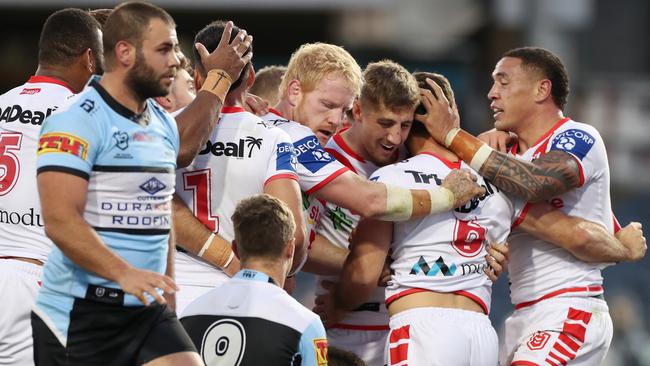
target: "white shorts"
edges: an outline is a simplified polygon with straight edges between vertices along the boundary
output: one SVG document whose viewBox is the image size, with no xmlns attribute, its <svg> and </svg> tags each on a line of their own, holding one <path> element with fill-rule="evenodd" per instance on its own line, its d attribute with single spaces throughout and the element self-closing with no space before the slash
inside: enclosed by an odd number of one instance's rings
<svg viewBox="0 0 650 366">
<path fill-rule="evenodd" d="M 177 253 L 175 260 L 174 267 L 175 281 L 180 290 L 176 294 L 176 313 L 180 316 L 188 305 L 197 298 L 202 295 L 219 286 L 228 280 L 229 276 L 219 269 L 208 264 L 198 262 L 184 253 Z"/>
<path fill-rule="evenodd" d="M 436 308 L 431 307 L 407 310 L 391 317 L 390 322 L 389 347 L 386 353 L 387 366 L 441 366 L 445 365 L 464 366 L 496 366 L 498 359 L 498 339 L 495 331 L 486 315 L 476 312 L 458 309 Z"/>
<path fill-rule="evenodd" d="M 35 302 L 39 290 L 42 273 L 42 266 L 13 259 L 0 259 L 0 292 L 3 298 L 0 314 L 0 365 L 14 365 L 19 366 L 34 365 L 33 356 L 33 343 L 30 313 Z"/>
<path fill-rule="evenodd" d="M 500 354 L 500 365 L 522 365 L 526 366 L 543 365 L 578 365 L 582 366 L 593 365 L 600 365 L 608 350 L 612 339 L 613 327 L 607 304 L 604 300 L 593 298 L 564 297 L 547 299 L 531 306 L 516 310 L 505 322 L 505 338 Z"/>
<path fill-rule="evenodd" d="M 329 346 L 334 346 L 341 349 L 352 352 L 365 361 L 368 366 L 384 366 L 384 357 L 388 330 L 353 330 L 333 328 L 327 330 L 327 338 Z"/>
</svg>

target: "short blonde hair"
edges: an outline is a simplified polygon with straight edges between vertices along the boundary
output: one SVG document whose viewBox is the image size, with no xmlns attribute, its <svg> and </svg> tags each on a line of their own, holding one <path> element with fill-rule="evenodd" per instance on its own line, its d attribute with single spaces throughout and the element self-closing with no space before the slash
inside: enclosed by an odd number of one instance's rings
<svg viewBox="0 0 650 366">
<path fill-rule="evenodd" d="M 281 95 L 286 96 L 288 85 L 292 80 L 296 80 L 300 81 L 303 92 L 309 92 L 315 89 L 317 83 L 330 73 L 337 73 L 344 77 L 350 86 L 350 90 L 357 95 L 360 93 L 362 78 L 361 68 L 350 54 L 340 46 L 324 43 L 314 43 L 310 44 L 304 44 L 296 51 L 292 54 L 285 74 L 280 85 Z"/>
<path fill-rule="evenodd" d="M 360 101 L 364 105 L 370 104 L 375 107 L 379 107 L 383 106 L 391 110 L 405 108 L 411 108 L 417 106 L 420 102 L 420 93 L 417 82 L 413 75 L 402 66 L 390 60 L 382 60 L 382 61 L 371 63 L 367 66 L 363 73 L 364 83 L 361 90 Z"/>
</svg>

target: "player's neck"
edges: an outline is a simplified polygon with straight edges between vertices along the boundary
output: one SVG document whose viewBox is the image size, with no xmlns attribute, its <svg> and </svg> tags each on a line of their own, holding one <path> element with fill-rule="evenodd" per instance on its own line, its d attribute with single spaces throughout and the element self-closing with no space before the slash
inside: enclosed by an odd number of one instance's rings
<svg viewBox="0 0 650 366">
<path fill-rule="evenodd" d="M 365 160 L 371 160 L 369 155 L 366 150 L 363 144 L 363 138 L 361 129 L 358 123 L 353 123 L 350 128 L 344 131 L 339 133 L 344 141 L 352 151 L 361 157 Z"/>
<path fill-rule="evenodd" d="M 295 121 L 293 112 L 294 108 L 287 99 L 281 99 L 278 103 L 274 108 L 275 109 L 281 113 L 284 118 Z M 299 122 L 301 121 L 297 121 L 295 122 Z"/>
<path fill-rule="evenodd" d="M 518 135 L 519 153 L 522 153 L 526 151 L 539 141 L 560 119 L 564 118 L 563 114 L 561 110 L 554 109 L 546 112 L 534 115 L 522 124 L 518 131 L 513 131 Z"/>
<path fill-rule="evenodd" d="M 226 107 L 243 107 L 244 103 L 243 98 L 243 94 L 239 93 L 229 93 L 226 97 L 223 106 Z"/>
<path fill-rule="evenodd" d="M 100 85 L 119 103 L 136 114 L 140 114 L 144 111 L 146 104 L 146 98 L 142 99 L 132 90 L 125 84 L 125 78 L 121 75 L 119 75 L 115 72 L 106 72 L 99 81 Z"/>
<path fill-rule="evenodd" d="M 417 137 L 411 137 L 407 142 L 407 147 L 412 155 L 415 155 L 423 153 L 431 153 L 453 162 L 456 162 L 460 160 L 455 154 L 443 146 L 439 144 L 431 138 L 424 138 L 419 136 Z"/>
<path fill-rule="evenodd" d="M 248 269 L 260 272 L 265 274 L 271 278 L 275 284 L 282 288 L 284 285 L 286 274 L 284 266 L 283 266 L 276 262 L 270 262 L 267 260 L 257 260 L 248 258 L 249 259 L 241 263 L 241 269 Z"/>
<path fill-rule="evenodd" d="M 58 67 L 51 67 L 39 65 L 35 73 L 36 76 L 42 76 L 49 77 L 60 80 L 66 84 L 76 93 L 80 92 L 83 88 L 85 84 L 78 85 L 82 83 L 75 82 L 75 78 L 71 74 L 70 70 L 63 70 Z"/>
</svg>

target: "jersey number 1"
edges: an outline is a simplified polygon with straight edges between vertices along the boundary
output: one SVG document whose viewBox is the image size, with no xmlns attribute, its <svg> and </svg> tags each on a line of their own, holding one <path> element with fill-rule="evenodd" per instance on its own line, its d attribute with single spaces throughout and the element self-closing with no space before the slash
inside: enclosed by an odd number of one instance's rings
<svg viewBox="0 0 650 366">
<path fill-rule="evenodd" d="M 22 138 L 22 133 L 0 133 L 0 197 L 10 192 L 15 185 L 20 173 L 20 163 L 18 157 L 11 150 L 20 150 Z"/>
<path fill-rule="evenodd" d="M 208 229 L 217 234 L 219 230 L 219 217 L 211 212 L 211 169 L 205 169 L 183 173 L 184 190 L 192 190 L 193 194 L 193 213 Z"/>
</svg>

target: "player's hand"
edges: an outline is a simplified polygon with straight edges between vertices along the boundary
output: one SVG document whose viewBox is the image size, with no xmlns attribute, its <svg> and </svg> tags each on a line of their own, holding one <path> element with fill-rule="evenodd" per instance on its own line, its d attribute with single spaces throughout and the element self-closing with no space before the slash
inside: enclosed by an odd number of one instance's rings
<svg viewBox="0 0 650 366">
<path fill-rule="evenodd" d="M 165 293 L 167 292 L 163 293 L 163 297 L 166 301 L 167 302 L 167 306 L 174 312 L 176 312 L 176 296 L 175 294 Z"/>
<path fill-rule="evenodd" d="M 329 328 L 338 323 L 342 320 L 347 312 L 343 310 L 336 308 L 333 301 L 333 296 L 332 294 L 336 286 L 335 282 L 327 281 L 322 281 L 320 285 L 329 291 L 317 296 L 315 300 L 315 305 L 313 309 L 313 312 L 320 316 L 321 320 L 326 328 Z"/>
<path fill-rule="evenodd" d="M 631 222 L 630 224 L 618 231 L 615 235 L 618 240 L 627 248 L 628 252 L 627 261 L 637 261 L 641 259 L 645 256 L 647 249 L 646 239 L 643 235 L 642 224 L 638 222 Z"/>
<path fill-rule="evenodd" d="M 123 291 L 133 295 L 139 299 L 145 306 L 150 304 L 144 294 L 148 294 L 153 297 L 155 301 L 161 304 L 165 304 L 166 300 L 155 290 L 160 288 L 164 293 L 174 294 L 179 289 L 170 277 L 151 271 L 138 269 L 131 267 L 121 273 L 116 281 Z"/>
<path fill-rule="evenodd" d="M 233 24 L 230 20 L 226 25 L 219 43 L 216 49 L 210 54 L 203 44 L 197 42 L 195 46 L 200 56 L 202 64 L 207 71 L 214 69 L 220 69 L 228 73 L 233 81 L 238 79 L 244 66 L 251 61 L 253 52 L 252 51 L 244 55 L 251 45 L 253 37 L 247 33 L 244 29 L 241 29 L 237 36 L 230 42 Z"/>
<path fill-rule="evenodd" d="M 492 243 L 486 247 L 487 254 L 485 256 L 488 267 L 485 268 L 485 272 L 488 277 L 493 281 L 491 282 L 496 282 L 498 278 L 502 273 L 504 269 L 507 265 L 509 256 L 509 251 L 507 242 L 500 243 Z"/>
<path fill-rule="evenodd" d="M 476 183 L 477 177 L 472 173 L 467 170 L 462 170 L 454 169 L 446 176 L 442 183 L 442 187 L 449 189 L 454 195 L 455 200 L 454 203 L 454 208 L 460 207 L 472 199 L 480 197 L 484 195 L 486 191 L 484 187 L 480 186 Z"/>
<path fill-rule="evenodd" d="M 492 129 L 481 134 L 476 137 L 486 143 L 492 148 L 498 151 L 506 153 L 508 152 L 508 147 L 517 142 L 519 137 L 515 134 L 504 131 L 500 131 L 495 129 Z"/>
<path fill-rule="evenodd" d="M 451 107 L 442 90 L 433 80 L 427 78 L 425 82 L 434 90 L 420 89 L 421 97 L 421 102 L 427 112 L 425 115 L 415 114 L 415 119 L 423 123 L 431 136 L 438 142 L 444 145 L 444 141 L 447 134 L 453 127 L 458 127 L 460 123 L 460 119 L 457 108 Z"/>
<path fill-rule="evenodd" d="M 391 263 L 393 262 L 392 257 L 390 251 L 392 251 L 392 247 L 387 256 L 383 266 L 382 271 L 378 280 L 377 286 L 380 287 L 387 287 L 388 283 L 391 279 L 392 271 L 390 267 Z"/>
<path fill-rule="evenodd" d="M 244 98 L 244 108 L 245 110 L 258 116 L 262 116 L 266 115 L 269 111 L 269 103 L 265 100 L 258 96 L 250 93 L 245 93 Z"/>
</svg>

